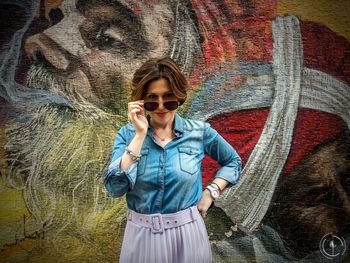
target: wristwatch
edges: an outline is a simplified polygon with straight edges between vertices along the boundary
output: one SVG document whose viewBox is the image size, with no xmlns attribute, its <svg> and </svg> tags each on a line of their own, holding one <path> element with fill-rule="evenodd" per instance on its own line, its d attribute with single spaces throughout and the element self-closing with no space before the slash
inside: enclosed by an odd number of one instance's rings
<svg viewBox="0 0 350 263">
<path fill-rule="evenodd" d="M 215 200 L 219 197 L 220 193 L 220 189 L 219 188 L 216 184 L 212 183 L 208 185 L 207 186 L 205 189 L 208 189 L 213 200 Z"/>
</svg>

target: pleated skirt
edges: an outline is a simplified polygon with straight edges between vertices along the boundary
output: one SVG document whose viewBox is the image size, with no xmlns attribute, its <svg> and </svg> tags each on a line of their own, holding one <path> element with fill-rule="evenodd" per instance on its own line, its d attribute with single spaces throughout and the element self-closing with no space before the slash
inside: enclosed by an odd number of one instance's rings
<svg viewBox="0 0 350 263">
<path fill-rule="evenodd" d="M 124 236 L 120 258 L 120 263 L 208 263 L 212 262 L 212 258 L 211 249 L 206 228 L 202 217 L 199 213 L 197 207 L 192 207 L 193 220 L 187 223 L 185 219 L 186 215 L 188 211 L 184 210 L 176 213 L 175 221 L 186 222 L 181 225 L 160 230 L 158 233 L 151 228 L 138 223 L 146 218 L 142 215 L 130 210 Z M 172 214 L 154 214 L 165 220 L 163 224 L 170 223 L 165 221 L 172 218 Z M 135 220 L 131 220 L 131 213 L 134 215 L 141 215 Z M 153 215 L 146 215 L 151 219 Z"/>
</svg>

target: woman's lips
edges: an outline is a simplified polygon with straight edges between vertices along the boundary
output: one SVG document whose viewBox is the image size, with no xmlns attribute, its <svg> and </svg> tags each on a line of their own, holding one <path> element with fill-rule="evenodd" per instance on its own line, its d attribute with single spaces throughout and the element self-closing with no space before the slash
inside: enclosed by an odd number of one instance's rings
<svg viewBox="0 0 350 263">
<path fill-rule="evenodd" d="M 159 116 L 163 116 L 169 112 L 157 112 L 154 114 L 157 114 Z"/>
</svg>

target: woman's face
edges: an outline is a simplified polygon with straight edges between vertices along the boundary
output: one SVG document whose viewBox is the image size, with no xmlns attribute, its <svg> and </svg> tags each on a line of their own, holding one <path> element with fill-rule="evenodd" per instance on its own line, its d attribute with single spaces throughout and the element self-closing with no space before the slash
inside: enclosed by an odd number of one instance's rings
<svg viewBox="0 0 350 263">
<path fill-rule="evenodd" d="M 157 108 L 153 111 L 148 111 L 151 117 L 153 123 L 163 125 L 172 121 L 173 121 L 176 110 L 170 110 L 164 107 L 164 102 L 167 101 L 178 101 L 178 100 L 173 93 L 167 79 L 161 78 L 162 79 L 155 80 L 150 83 L 144 98 L 145 102 L 150 101 L 159 103 Z"/>
</svg>

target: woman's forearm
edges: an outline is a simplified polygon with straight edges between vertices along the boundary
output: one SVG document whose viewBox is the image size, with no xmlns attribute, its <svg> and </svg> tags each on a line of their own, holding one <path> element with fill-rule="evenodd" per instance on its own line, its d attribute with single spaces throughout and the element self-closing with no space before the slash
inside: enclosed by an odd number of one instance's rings
<svg viewBox="0 0 350 263">
<path fill-rule="evenodd" d="M 141 149 L 146 135 L 147 134 L 143 135 L 136 134 L 128 146 L 129 150 L 136 155 L 140 155 Z M 120 167 L 121 170 L 124 171 L 132 164 L 135 162 L 127 152 L 124 152 L 124 153 L 121 160 Z"/>
<path fill-rule="evenodd" d="M 213 183 L 217 184 L 221 191 L 225 189 L 229 182 L 224 179 L 220 178 L 215 178 L 213 181 Z"/>
</svg>

